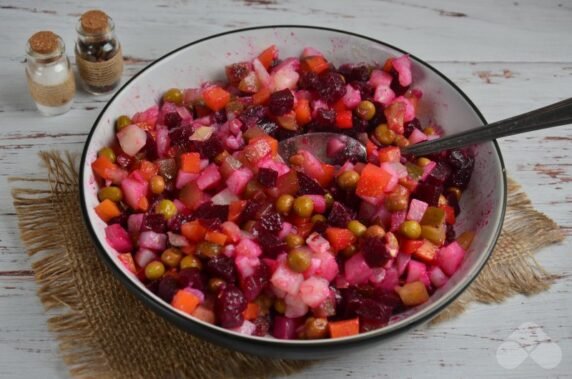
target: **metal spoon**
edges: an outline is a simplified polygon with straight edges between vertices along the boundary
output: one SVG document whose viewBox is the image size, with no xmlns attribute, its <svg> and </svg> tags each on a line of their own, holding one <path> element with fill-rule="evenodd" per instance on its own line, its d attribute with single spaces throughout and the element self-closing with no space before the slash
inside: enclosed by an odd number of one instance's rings
<svg viewBox="0 0 572 379">
<path fill-rule="evenodd" d="M 409 146 L 402 149 L 402 153 L 420 156 L 450 149 L 458 148 L 503 137 L 572 123 L 572 97 L 565 100 L 516 116 L 445 137 Z M 327 147 L 330 140 L 336 138 L 344 142 L 347 149 L 357 156 L 358 160 L 365 161 L 366 153 L 364 145 L 356 139 L 347 136 L 334 133 L 310 133 L 287 139 L 279 143 L 279 153 L 287 162 L 291 155 L 295 154 L 301 149 L 307 150 L 313 153 L 317 158 L 326 163 L 332 163 L 334 158 L 327 155 Z"/>
</svg>

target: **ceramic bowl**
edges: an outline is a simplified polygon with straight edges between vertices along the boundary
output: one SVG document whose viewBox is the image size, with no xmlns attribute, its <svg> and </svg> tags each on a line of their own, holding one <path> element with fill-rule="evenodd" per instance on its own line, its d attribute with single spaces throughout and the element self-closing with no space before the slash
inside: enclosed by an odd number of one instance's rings
<svg viewBox="0 0 572 379">
<path fill-rule="evenodd" d="M 87 140 L 81 163 L 81 200 L 85 221 L 103 259 L 122 284 L 153 310 L 183 329 L 197 336 L 232 349 L 261 355 L 285 358 L 312 359 L 338 355 L 344 352 L 376 343 L 385 342 L 434 317 L 460 295 L 477 276 L 491 254 L 500 233 L 505 211 L 507 187 L 501 152 L 496 142 L 484 143 L 474 148 L 476 159 L 474 173 L 468 189 L 464 193 L 461 203 L 462 210 L 456 227 L 458 231 L 477 230 L 477 235 L 462 265 L 446 285 L 435 292 L 428 302 L 409 310 L 384 328 L 346 338 L 305 341 L 283 340 L 242 335 L 195 319 L 175 309 L 152 293 L 118 261 L 117 254 L 106 241 L 104 231 L 105 225 L 94 212 L 94 206 L 98 205 L 97 189 L 90 166 L 99 149 L 111 143 L 114 138 L 114 121 L 120 114 L 132 114 L 156 103 L 162 92 L 171 87 L 185 88 L 198 86 L 204 81 L 224 78 L 224 66 L 230 63 L 250 59 L 267 46 L 276 43 L 283 57 L 298 56 L 304 47 L 311 46 L 321 51 L 336 65 L 350 62 L 383 63 L 388 57 L 404 54 L 402 50 L 375 39 L 348 32 L 318 27 L 300 26 L 273 26 L 237 30 L 208 37 L 185 45 L 156 60 L 123 85 L 105 106 L 93 126 Z M 412 56 L 414 86 L 424 91 L 418 116 L 424 125 L 431 120 L 437 123 L 448 134 L 482 125 L 486 122 L 478 109 L 460 89 L 444 75 L 417 57 Z"/>
</svg>

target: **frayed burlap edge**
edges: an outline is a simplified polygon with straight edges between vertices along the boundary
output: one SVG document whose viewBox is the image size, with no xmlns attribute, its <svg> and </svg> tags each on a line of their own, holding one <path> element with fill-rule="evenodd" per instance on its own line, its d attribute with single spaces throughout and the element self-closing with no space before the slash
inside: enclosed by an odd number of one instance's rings
<svg viewBox="0 0 572 379">
<path fill-rule="evenodd" d="M 60 152 L 40 152 L 40 157 L 48 172 L 48 179 L 11 178 L 10 180 L 50 188 L 38 189 L 15 188 L 11 191 L 19 221 L 21 238 L 30 256 L 36 257 L 32 264 L 36 281 L 39 287 L 38 294 L 47 311 L 56 311 L 48 320 L 48 326 L 57 336 L 62 357 L 68 367 L 72 377 L 81 378 L 111 378 L 124 377 L 117 372 L 109 361 L 105 350 L 94 331 L 98 329 L 93 327 L 77 291 L 75 275 L 69 263 L 66 238 L 61 232 L 61 217 L 53 208 L 61 206 L 61 195 L 77 194 L 78 176 L 76 168 L 77 156 L 67 153 L 62 157 Z M 231 357 L 222 361 L 219 368 L 210 367 L 206 369 L 198 362 L 192 373 L 179 367 L 172 368 L 167 377 L 226 378 L 234 377 L 265 378 L 275 375 L 288 375 L 308 366 L 313 362 L 262 358 L 227 350 L 208 344 L 209 353 L 219 354 L 230 353 Z M 131 374 L 135 377 L 148 378 L 139 374 Z M 177 333 L 181 333 L 174 326 L 170 326 Z"/>
<path fill-rule="evenodd" d="M 534 209 L 531 202 L 518 183 L 509 178 L 508 187 L 507 210 L 501 235 L 493 253 L 488 262 L 477 278 L 462 295 L 435 318 L 431 323 L 435 324 L 450 319 L 465 311 L 468 305 L 473 302 L 488 303 L 499 303 L 516 294 L 531 295 L 546 290 L 560 276 L 547 273 L 532 255 L 541 248 L 564 240 L 564 234 L 555 222 L 543 214 Z"/>
</svg>

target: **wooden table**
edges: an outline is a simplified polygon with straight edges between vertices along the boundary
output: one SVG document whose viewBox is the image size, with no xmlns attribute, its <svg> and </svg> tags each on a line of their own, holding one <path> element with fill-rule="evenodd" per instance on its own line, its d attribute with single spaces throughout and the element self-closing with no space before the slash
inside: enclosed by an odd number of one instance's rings
<svg viewBox="0 0 572 379">
<path fill-rule="evenodd" d="M 513 0 L 458 1 L 416 0 L 358 1 L 246 0 L 240 1 L 140 0 L 136 2 L 104 0 L 91 4 L 106 11 L 115 19 L 118 35 L 124 47 L 127 78 L 164 53 L 193 40 L 226 30 L 262 24 L 303 24 L 329 26 L 372 36 L 403 48 L 428 61 L 448 76 L 468 94 L 489 120 L 497 120 L 572 96 L 572 0 L 531 1 Z M 569 236 L 563 244 L 549 248 L 538 255 L 539 261 L 550 271 L 564 275 L 549 291 L 529 298 L 517 296 L 499 305 L 473 305 L 461 318 L 430 328 L 419 328 L 395 343 L 319 364 L 296 377 L 328 378 L 339 377 L 472 377 L 476 376 L 517 377 L 569 376 L 572 372 L 572 256 L 570 252 L 572 228 L 572 125 L 500 140 L 509 174 L 522 184 L 537 207 L 558 222 Z M 66 368 L 60 359 L 56 342 L 46 326 L 47 316 L 38 300 L 29 262 L 18 236 L 17 220 L 11 200 L 7 177 L 15 175 L 44 175 L 35 156 L 38 151 L 52 149 L 80 151 L 91 125 L 108 98 L 79 94 L 71 111 L 61 117 L 45 118 L 38 114 L 27 92 L 24 71 L 24 49 L 27 38 L 36 30 L 51 29 L 62 36 L 71 52 L 75 36 L 74 28 L 78 15 L 88 8 L 72 0 L 36 1 L 0 0 L 0 68 L 0 184 L 0 348 L 0 378 L 67 378 Z M 504 369 L 497 361 L 497 349 L 512 332 L 525 322 L 535 322 L 560 346 L 563 356 L 556 368 L 548 370 L 529 359 L 513 370 Z M 536 337 L 530 336 L 527 340 L 533 345 Z"/>
</svg>

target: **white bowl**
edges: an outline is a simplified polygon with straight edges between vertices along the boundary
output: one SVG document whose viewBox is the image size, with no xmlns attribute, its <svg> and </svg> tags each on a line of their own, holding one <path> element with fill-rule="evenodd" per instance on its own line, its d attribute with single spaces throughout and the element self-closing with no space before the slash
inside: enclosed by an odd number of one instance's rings
<svg viewBox="0 0 572 379">
<path fill-rule="evenodd" d="M 136 75 L 119 90 L 102 110 L 87 139 L 80 168 L 81 203 L 87 225 L 102 257 L 123 284 L 155 311 L 185 330 L 215 343 L 246 352 L 285 358 L 310 359 L 341 354 L 345 350 L 388 339 L 435 316 L 463 292 L 476 277 L 490 256 L 501 230 L 505 210 L 507 189 L 503 162 L 497 142 L 488 142 L 475 147 L 475 169 L 469 186 L 462 197 L 460 214 L 456 226 L 457 231 L 477 230 L 477 234 L 462 266 L 446 285 L 435 292 L 427 303 L 409 310 L 401 315 L 400 319 L 380 329 L 347 338 L 309 341 L 285 340 L 246 336 L 195 319 L 175 309 L 152 293 L 120 263 L 115 252 L 106 241 L 104 232 L 105 224 L 94 212 L 94 207 L 98 204 L 96 183 L 90 165 L 99 150 L 114 140 L 114 122 L 118 115 L 135 113 L 155 104 L 162 92 L 171 87 L 185 88 L 198 86 L 204 81 L 224 78 L 224 67 L 230 63 L 250 59 L 267 46 L 276 43 L 283 57 L 299 55 L 304 47 L 311 46 L 321 51 L 335 64 L 363 62 L 370 63 L 382 63 L 390 56 L 402 55 L 404 51 L 374 39 L 343 31 L 307 26 L 274 26 L 245 29 L 223 33 L 193 42 L 169 53 L 152 63 Z M 424 126 L 430 119 L 441 126 L 446 134 L 461 131 L 485 124 L 485 120 L 476 107 L 460 89 L 442 74 L 418 58 L 412 56 L 414 85 L 424 93 L 418 115 Z"/>
</svg>

